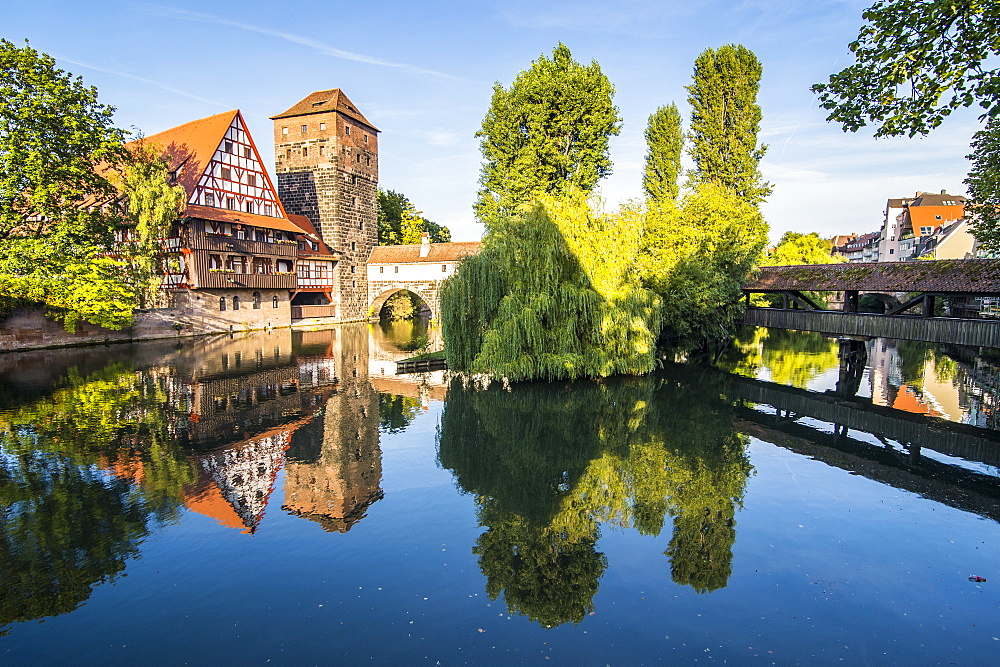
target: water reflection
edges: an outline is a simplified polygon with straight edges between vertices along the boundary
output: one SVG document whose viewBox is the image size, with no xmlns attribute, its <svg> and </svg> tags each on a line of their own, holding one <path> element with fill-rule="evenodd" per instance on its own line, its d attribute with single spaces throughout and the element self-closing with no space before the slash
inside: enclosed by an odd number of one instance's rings
<svg viewBox="0 0 1000 667">
<path fill-rule="evenodd" d="M 47 364 L 36 354 L 0 356 L 6 390 L 0 417 L 0 513 L 4 526 L 0 540 L 0 625 L 70 611 L 88 598 L 91 587 L 120 573 L 152 526 L 176 521 L 187 510 L 213 518 L 222 525 L 252 534 L 263 522 L 280 470 L 285 469 L 283 510 L 318 523 L 326 531 L 345 532 L 363 518 L 368 507 L 382 497 L 378 396 L 368 378 L 369 345 L 373 336 L 366 325 L 311 332 L 282 331 L 172 343 L 111 348 L 112 363 L 95 369 L 77 353 L 51 353 Z"/>
<path fill-rule="evenodd" d="M 728 372 L 813 391 L 833 391 L 845 397 L 857 395 L 871 398 L 873 404 L 992 429 L 1000 429 L 997 407 L 1000 394 L 1000 350 L 982 350 L 919 342 L 884 339 L 863 340 L 837 339 L 812 332 L 801 332 L 750 327 L 742 330 L 719 356 L 717 365 Z"/>
<path fill-rule="evenodd" d="M 673 518 L 672 536 L 666 550 L 673 580 L 703 593 L 725 587 L 730 574 L 736 515 L 751 468 L 745 453 L 746 439 L 735 431 L 733 412 L 705 402 L 701 397 L 713 394 L 712 386 L 687 385 L 645 378 L 565 385 L 518 385 L 512 390 L 466 386 L 457 381 L 451 383 L 440 428 L 439 458 L 442 465 L 452 470 L 461 488 L 476 497 L 480 522 L 485 529 L 474 549 L 487 582 L 487 593 L 495 599 L 502 595 L 510 612 L 524 615 L 546 627 L 581 620 L 594 609 L 592 600 L 607 562 L 595 548 L 601 525 L 635 529 L 646 535 L 660 535 L 666 516 Z"/>
</svg>

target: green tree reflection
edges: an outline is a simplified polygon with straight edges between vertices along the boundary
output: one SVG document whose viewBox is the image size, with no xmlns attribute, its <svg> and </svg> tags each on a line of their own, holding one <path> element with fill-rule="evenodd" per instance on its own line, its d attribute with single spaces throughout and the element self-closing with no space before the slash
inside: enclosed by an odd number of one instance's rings
<svg viewBox="0 0 1000 667">
<path fill-rule="evenodd" d="M 384 433 L 396 433 L 404 431 L 421 412 L 421 403 L 419 398 L 380 393 L 378 397 L 379 405 L 379 430 Z"/>
<path fill-rule="evenodd" d="M 196 479 L 192 465 L 177 445 L 178 412 L 169 407 L 168 383 L 153 372 L 138 372 L 124 365 L 113 365 L 83 377 L 72 370 L 51 394 L 0 415 L 0 518 L 4 527 L 0 540 L 0 625 L 69 612 L 89 597 L 91 588 L 123 571 L 126 560 L 137 555 L 139 542 L 148 532 L 151 522 L 173 521 L 182 502 L 183 487 Z"/>
<path fill-rule="evenodd" d="M 593 383 L 553 384 L 518 384 L 509 389 L 464 387 L 458 380 L 450 387 L 439 436 L 439 461 L 453 472 L 461 489 L 476 496 L 480 523 L 486 528 L 475 548 L 491 599 L 503 596 L 509 610 L 547 626 L 580 621 L 594 608 L 592 600 L 607 563 L 596 547 L 602 524 L 635 529 L 644 534 L 658 536 L 668 515 L 673 518 L 674 533 L 667 550 L 674 580 L 705 593 L 726 586 L 731 568 L 731 549 L 735 536 L 735 512 L 740 503 L 751 467 L 745 454 L 745 440 L 734 432 L 732 409 L 694 367 L 686 383 L 637 377 Z"/>
<path fill-rule="evenodd" d="M 58 455 L 34 452 L 15 456 L 6 455 L 0 462 L 0 515 L 4 528 L 0 535 L 0 626 L 70 612 L 87 599 L 95 585 L 112 580 L 124 569 L 126 560 L 137 555 L 139 542 L 148 534 L 148 524 L 157 514 L 132 484 L 104 473 L 91 466 L 79 466 Z"/>
</svg>

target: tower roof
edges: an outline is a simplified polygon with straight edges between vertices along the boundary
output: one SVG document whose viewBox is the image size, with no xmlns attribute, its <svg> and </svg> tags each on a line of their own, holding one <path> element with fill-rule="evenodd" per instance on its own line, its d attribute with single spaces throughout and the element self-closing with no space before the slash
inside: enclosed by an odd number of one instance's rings
<svg viewBox="0 0 1000 667">
<path fill-rule="evenodd" d="M 372 123 L 367 120 L 354 104 L 340 89 L 335 89 L 314 92 L 285 111 L 270 118 L 273 120 L 335 111 L 343 114 L 366 125 L 374 131 L 379 131 Z"/>
</svg>

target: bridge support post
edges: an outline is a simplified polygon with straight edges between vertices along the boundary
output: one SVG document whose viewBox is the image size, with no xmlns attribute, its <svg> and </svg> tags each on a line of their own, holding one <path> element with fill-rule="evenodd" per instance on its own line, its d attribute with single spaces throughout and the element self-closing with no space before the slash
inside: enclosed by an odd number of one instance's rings
<svg viewBox="0 0 1000 667">
<path fill-rule="evenodd" d="M 859 304 L 859 292 L 856 290 L 847 290 L 845 293 L 843 309 L 844 312 L 849 312 L 853 313 L 858 312 Z"/>
<path fill-rule="evenodd" d="M 922 317 L 934 317 L 935 299 L 934 295 L 927 294 L 923 295 Z"/>
</svg>

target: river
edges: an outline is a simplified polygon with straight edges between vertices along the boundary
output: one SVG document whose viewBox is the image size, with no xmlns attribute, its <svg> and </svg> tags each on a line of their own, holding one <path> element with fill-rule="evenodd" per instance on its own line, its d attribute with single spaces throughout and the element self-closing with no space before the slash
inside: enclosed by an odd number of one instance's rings
<svg viewBox="0 0 1000 667">
<path fill-rule="evenodd" d="M 696 358 L 669 356 L 651 377 L 503 386 L 461 381 L 442 372 L 396 376 L 394 363 L 441 339 L 424 325 L 398 322 L 0 355 L 0 655 L 6 664 L 100 663 L 517 663 L 640 664 L 652 662 L 986 664 L 1000 654 L 1000 474 L 1000 354 L 901 341 L 848 341 L 799 332 L 747 328 L 727 346 Z"/>
</svg>

